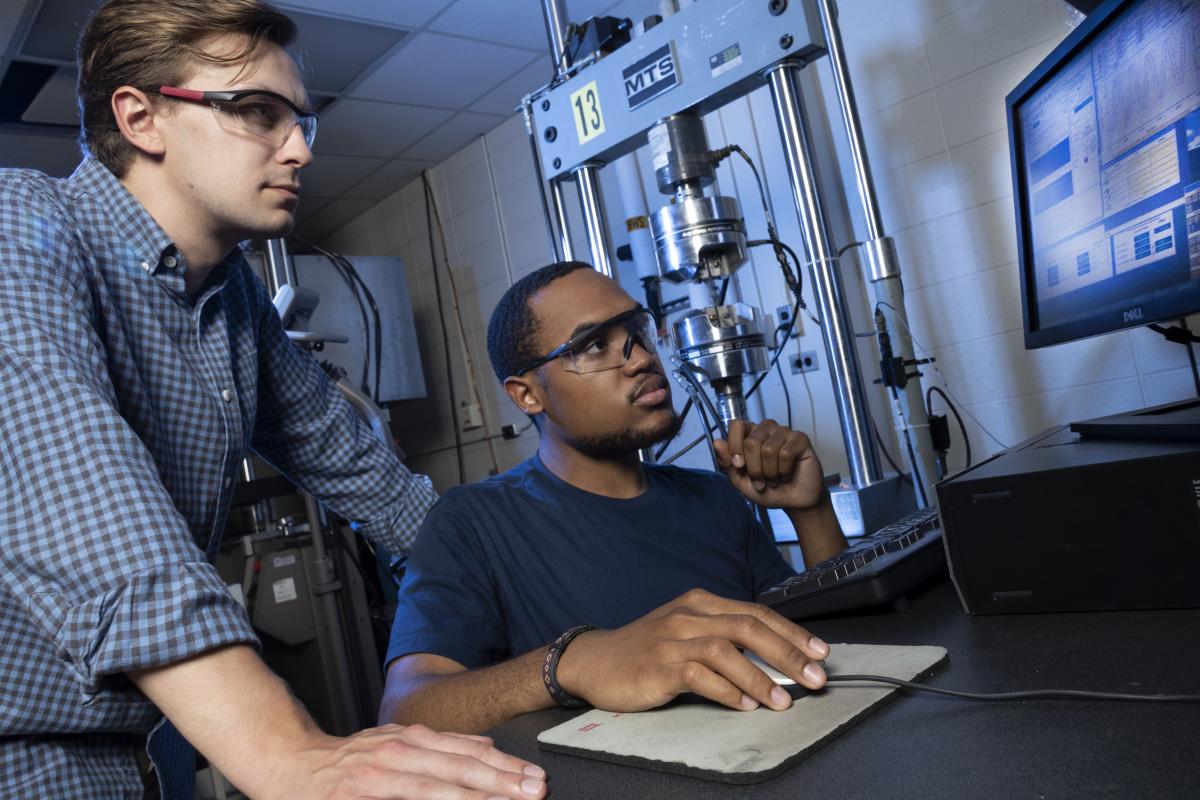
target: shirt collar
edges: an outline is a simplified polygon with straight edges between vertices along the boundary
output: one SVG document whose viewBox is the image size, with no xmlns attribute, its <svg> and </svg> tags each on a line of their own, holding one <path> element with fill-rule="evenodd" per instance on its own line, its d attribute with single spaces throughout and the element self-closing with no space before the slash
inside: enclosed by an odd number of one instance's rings
<svg viewBox="0 0 1200 800">
<path fill-rule="evenodd" d="M 152 276 L 177 295 L 185 296 L 184 275 L 187 263 L 172 240 L 147 210 L 106 166 L 94 158 L 87 157 L 67 180 L 70 193 L 79 203 L 95 206 L 112 224 L 111 234 L 116 238 L 110 243 L 116 251 L 125 251 L 127 264 Z M 207 294 L 224 286 L 231 268 L 243 259 L 240 248 L 235 247 L 212 271 L 201 294 Z"/>
</svg>

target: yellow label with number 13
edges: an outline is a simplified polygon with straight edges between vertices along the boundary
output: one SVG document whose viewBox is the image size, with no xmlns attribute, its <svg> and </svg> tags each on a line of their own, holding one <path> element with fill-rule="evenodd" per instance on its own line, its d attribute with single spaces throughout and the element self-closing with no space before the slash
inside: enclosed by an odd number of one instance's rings
<svg viewBox="0 0 1200 800">
<path fill-rule="evenodd" d="M 605 129 L 596 81 L 593 81 L 571 94 L 570 99 L 577 131 L 579 144 L 583 144 L 603 133 Z"/>
</svg>

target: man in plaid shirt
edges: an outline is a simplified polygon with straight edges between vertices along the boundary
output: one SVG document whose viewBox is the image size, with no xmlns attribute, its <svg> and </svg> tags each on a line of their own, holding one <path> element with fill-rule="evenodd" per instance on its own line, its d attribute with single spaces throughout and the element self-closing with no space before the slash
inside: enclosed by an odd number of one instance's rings
<svg viewBox="0 0 1200 800">
<path fill-rule="evenodd" d="M 268 296 L 236 247 L 242 239 L 283 237 L 290 229 L 316 126 L 296 65 L 284 50 L 296 33 L 288 18 L 257 0 L 110 0 L 98 10 L 81 37 L 79 92 L 87 157 L 71 177 L 59 181 L 31 171 L 0 169 L 0 466 L 6 487 L 0 529 L 0 797 L 110 798 L 144 795 L 134 755 L 158 725 L 166 743 L 151 753 L 161 762 L 177 739 L 162 717 L 252 797 L 541 797 L 546 789 L 541 769 L 493 750 L 487 740 L 392 725 L 344 738 L 326 736 L 258 657 L 255 633 L 213 567 L 238 468 L 247 448 L 255 451 L 340 515 L 361 521 L 363 533 L 394 552 L 404 549 L 436 496 L 427 478 L 410 474 L 369 432 L 312 359 L 289 344 Z"/>
</svg>

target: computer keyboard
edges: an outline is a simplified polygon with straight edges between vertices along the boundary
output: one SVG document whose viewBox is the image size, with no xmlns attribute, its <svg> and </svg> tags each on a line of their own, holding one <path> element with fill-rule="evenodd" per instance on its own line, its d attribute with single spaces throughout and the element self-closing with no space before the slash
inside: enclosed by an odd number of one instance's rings
<svg viewBox="0 0 1200 800">
<path fill-rule="evenodd" d="M 919 510 L 868 535 L 852 541 L 847 549 L 762 593 L 757 600 L 790 619 L 799 619 L 897 601 L 911 588 L 946 567 L 937 508 Z"/>
</svg>

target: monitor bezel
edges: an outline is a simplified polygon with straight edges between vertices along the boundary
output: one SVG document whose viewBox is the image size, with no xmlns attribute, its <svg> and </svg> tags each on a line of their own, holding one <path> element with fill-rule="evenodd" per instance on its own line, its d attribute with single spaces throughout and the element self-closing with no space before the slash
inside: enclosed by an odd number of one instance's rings
<svg viewBox="0 0 1200 800">
<path fill-rule="evenodd" d="M 1033 262 L 1028 187 L 1023 178 L 1023 144 L 1019 124 L 1020 105 L 1061 71 L 1062 67 L 1095 39 L 1112 20 L 1145 0 L 1106 0 L 1073 31 L 1023 80 L 1005 98 L 1009 138 L 1010 160 L 1016 228 L 1024 340 L 1025 349 L 1030 350 L 1138 327 L 1154 322 L 1177 318 L 1197 311 L 1195 304 L 1186 302 L 1174 304 L 1170 298 L 1138 306 L 1141 316 L 1128 318 L 1124 311 L 1113 311 L 1113 318 L 1094 316 L 1046 327 L 1038 327 L 1036 281 L 1033 277 Z"/>
</svg>

